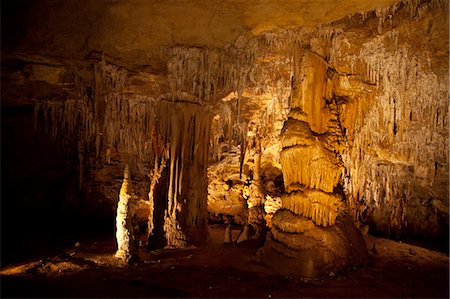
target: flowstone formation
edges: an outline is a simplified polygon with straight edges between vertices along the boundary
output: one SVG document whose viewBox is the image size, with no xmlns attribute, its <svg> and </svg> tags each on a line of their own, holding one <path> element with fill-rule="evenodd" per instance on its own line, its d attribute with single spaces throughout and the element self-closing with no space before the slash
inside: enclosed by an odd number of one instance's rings
<svg viewBox="0 0 450 299">
<path fill-rule="evenodd" d="M 278 210 L 272 219 L 272 226 L 264 248 L 265 262 L 281 273 L 309 277 L 324 275 L 337 272 L 348 266 L 364 265 L 369 260 L 364 239 L 352 220 L 346 213 L 342 197 L 336 190 L 342 170 L 342 164 L 339 154 L 339 126 L 331 105 L 326 103 L 328 65 L 325 60 L 309 50 L 297 46 L 294 58 L 294 78 L 289 119 L 285 122 L 281 135 L 282 148 L 281 155 L 281 163 L 286 193 L 282 197 L 282 209 Z"/>
</svg>

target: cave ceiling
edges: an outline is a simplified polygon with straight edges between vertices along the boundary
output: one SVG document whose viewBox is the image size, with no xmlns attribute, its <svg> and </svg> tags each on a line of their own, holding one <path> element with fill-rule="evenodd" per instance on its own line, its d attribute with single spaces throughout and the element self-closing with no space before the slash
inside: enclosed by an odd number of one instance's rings
<svg viewBox="0 0 450 299">
<path fill-rule="evenodd" d="M 28 56 L 32 55 L 79 60 L 101 51 L 111 61 L 130 70 L 138 69 L 158 73 L 164 70 L 166 63 L 166 49 L 175 45 L 206 47 L 221 47 L 235 40 L 239 35 L 256 35 L 269 30 L 299 27 L 310 27 L 340 19 L 352 13 L 364 12 L 394 4 L 397 0 L 276 0 L 266 1 L 244 0 L 155 0 L 151 1 L 137 0 L 105 0 L 101 1 L 11 1 L 2 4 L 3 26 L 2 49 L 3 54 L 13 51 Z"/>
</svg>

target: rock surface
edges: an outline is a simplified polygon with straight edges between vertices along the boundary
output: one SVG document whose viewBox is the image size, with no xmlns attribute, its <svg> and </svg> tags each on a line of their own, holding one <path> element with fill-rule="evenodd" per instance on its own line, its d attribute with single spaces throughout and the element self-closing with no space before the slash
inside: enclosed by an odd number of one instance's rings
<svg viewBox="0 0 450 299">
<path fill-rule="evenodd" d="M 178 142 L 173 154 L 173 171 L 162 173 L 161 182 L 182 192 L 176 199 L 185 207 L 178 220 L 200 224 L 206 221 L 206 203 L 208 199 L 211 216 L 232 215 L 237 223 L 246 224 L 248 188 L 255 162 L 255 151 L 245 143 L 257 132 L 262 144 L 261 158 L 262 184 L 268 196 L 277 198 L 285 191 L 322 194 L 333 194 L 345 200 L 350 215 L 369 227 L 370 232 L 398 238 L 410 235 L 439 239 L 448 237 L 448 63 L 448 2 L 438 0 L 406 1 L 330 1 L 315 3 L 277 1 L 264 5 L 239 1 L 214 3 L 177 1 L 140 3 L 142 9 L 134 9 L 136 3 L 128 1 L 47 2 L 41 6 L 24 2 L 2 4 L 2 11 L 7 12 L 2 40 L 2 107 L 35 107 L 36 126 L 57 140 L 72 162 L 69 172 L 78 175 L 78 182 L 71 184 L 70 202 L 104 213 L 114 215 L 124 162 L 129 162 L 134 174 L 131 201 L 138 206 L 134 227 L 145 224 L 149 181 L 155 155 L 161 157 L 163 145 L 157 142 L 157 127 L 165 128 L 167 141 Z M 191 134 L 201 134 L 178 120 L 191 117 L 195 105 L 199 105 L 194 123 L 211 129 L 210 137 L 184 141 L 171 126 L 175 123 Z M 284 195 L 285 208 L 314 219 L 325 226 L 332 222 L 319 221 L 320 212 L 306 212 L 302 206 L 289 203 L 288 195 Z M 166 109 L 177 113 L 161 113 L 160 105 L 169 101 L 181 102 Z M 282 163 L 297 165 L 285 170 L 284 183 L 280 176 Z M 90 204 L 80 204 L 75 184 Z M 185 165 L 187 153 L 193 153 L 199 159 Z M 157 196 L 168 199 L 168 191 L 161 187 Z M 178 118 L 177 109 L 190 110 Z M 182 193 L 191 187 L 199 193 Z M 156 203 L 164 210 L 166 201 Z M 187 176 L 197 178 L 187 183 Z M 209 181 L 207 194 L 207 164 Z M 306 98 L 316 99 L 305 103 Z"/>
<path fill-rule="evenodd" d="M 291 212 L 283 210 L 279 210 L 272 219 L 272 227 L 266 242 L 263 253 L 265 263 L 280 274 L 298 277 L 311 277 L 326 276 L 332 273 L 336 274 L 349 266 L 363 266 L 368 264 L 368 255 L 365 242 L 360 232 L 353 223 L 352 219 L 348 215 L 344 216 L 339 216 L 335 225 L 325 228 L 318 226 L 311 220 L 305 217 L 299 217 Z"/>
</svg>

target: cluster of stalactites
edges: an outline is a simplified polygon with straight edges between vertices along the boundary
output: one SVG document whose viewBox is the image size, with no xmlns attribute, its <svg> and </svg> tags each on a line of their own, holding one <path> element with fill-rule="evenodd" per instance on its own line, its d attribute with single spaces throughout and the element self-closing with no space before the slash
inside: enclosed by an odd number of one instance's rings
<svg viewBox="0 0 450 299">
<path fill-rule="evenodd" d="M 405 5 L 409 13 L 410 20 L 416 20 L 421 19 L 424 14 L 429 10 L 432 12 L 436 12 L 438 10 L 443 10 L 448 17 L 448 1 L 442 0 L 402 0 L 390 6 L 382 8 L 378 8 L 375 10 L 375 14 L 378 19 L 378 33 L 381 33 L 387 22 L 391 28 L 393 24 L 393 18 Z M 351 18 L 356 15 L 360 15 L 364 21 L 367 19 L 370 12 L 360 12 L 354 14 L 348 15 L 348 18 Z"/>
<path fill-rule="evenodd" d="M 426 12 L 426 11 L 431 9 L 432 12 L 436 12 L 435 11 L 440 9 L 444 10 L 447 16 L 448 16 L 448 1 L 444 0 L 432 0 L 428 1 L 418 0 L 404 0 L 401 2 L 407 5 L 408 5 L 409 10 L 410 14 L 410 18 L 414 20 L 420 19 Z"/>
<path fill-rule="evenodd" d="M 104 159 L 108 162 L 113 151 L 127 153 L 136 153 L 138 161 L 143 161 L 147 158 L 153 155 L 156 148 L 155 142 L 157 142 L 157 133 L 155 128 L 157 117 L 155 109 L 156 101 L 152 98 L 136 95 L 126 95 L 115 93 L 111 93 L 106 96 L 106 106 L 104 128 L 103 135 L 106 152 Z"/>
<path fill-rule="evenodd" d="M 286 191 L 296 190 L 299 185 L 303 185 L 309 188 L 314 188 L 322 190 L 326 192 L 333 192 L 334 187 L 338 184 L 342 169 L 342 167 L 336 158 L 320 146 L 304 146 L 296 145 L 298 146 L 283 149 L 280 158 L 285 186 Z"/>
<path fill-rule="evenodd" d="M 69 145 L 71 139 L 67 136 L 73 137 L 77 134 L 76 130 L 79 122 L 79 113 L 76 100 L 54 100 L 47 99 L 36 101 L 34 108 L 35 129 L 39 130 L 42 129 L 47 133 L 49 133 L 52 138 L 55 139 L 59 136 L 66 136 L 62 139 L 64 146 Z"/>
<path fill-rule="evenodd" d="M 429 225 L 424 223 L 417 224 L 417 219 L 427 219 L 428 224 L 438 220 L 433 219 L 437 210 L 444 211 L 448 208 L 441 204 L 448 196 L 434 186 L 448 182 L 448 77 L 443 73 L 434 48 L 414 39 L 409 32 L 427 32 L 423 24 L 429 24 L 428 34 L 434 37 L 448 23 L 443 20 L 448 19 L 448 1 L 436 1 L 404 1 L 392 7 L 376 11 L 379 21 L 379 34 L 361 45 L 357 54 L 347 55 L 346 50 L 350 44 L 346 38 L 339 39 L 332 50 L 335 56 L 333 62 L 345 61 L 347 65 L 351 65 L 351 71 L 362 80 L 372 85 L 371 90 L 362 90 L 349 95 L 346 102 L 340 105 L 340 121 L 346 132 L 347 149 L 343 151 L 342 157 L 345 167 L 343 183 L 351 210 L 363 220 L 362 211 L 369 209 L 370 216 L 378 222 L 378 226 L 397 233 L 414 225 Z M 432 190 L 426 200 L 432 199 L 429 206 L 417 209 L 423 199 L 424 190 Z M 401 18 L 409 12 L 411 20 L 394 21 L 396 17 Z M 353 83 L 346 86 L 354 90 L 357 85 Z M 383 206 L 383 213 L 389 217 L 383 216 L 378 208 Z"/>
<path fill-rule="evenodd" d="M 76 80 L 80 86 L 75 86 L 79 92 L 79 97 L 74 99 L 45 99 L 36 101 L 35 108 L 36 127 L 43 127 L 54 138 L 59 138 L 68 146 L 72 140 L 78 140 L 78 151 L 88 155 L 90 151 L 95 151 L 96 156 L 106 162 L 110 162 L 111 156 L 114 152 L 121 153 L 135 153 L 139 161 L 144 160 L 146 155 L 151 155 L 153 140 L 155 136 L 154 125 L 156 119 L 155 112 L 155 104 L 156 100 L 150 97 L 139 95 L 130 95 L 122 92 L 126 84 L 127 71 L 101 61 L 94 64 L 94 92 L 89 92 L 91 86 L 81 80 Z"/>
<path fill-rule="evenodd" d="M 298 215 L 302 215 L 312 220 L 315 224 L 323 227 L 327 227 L 335 224 L 336 218 L 344 211 L 345 207 L 341 197 L 335 194 L 325 192 L 315 189 L 307 189 L 303 191 L 295 191 L 282 196 L 282 208 L 289 210 Z"/>
<path fill-rule="evenodd" d="M 448 127 L 447 82 L 437 77 L 434 73 L 425 70 L 424 61 L 420 61 L 402 46 L 396 53 L 388 53 L 382 46 L 376 51 L 368 53 L 369 44 L 366 44 L 361 53 L 368 65 L 368 77 L 377 84 L 380 91 L 374 104 L 366 109 L 363 123 L 351 142 L 352 146 L 344 156 L 347 172 L 345 183 L 345 188 L 351 196 L 353 204 L 363 198 L 366 203 L 378 206 L 382 204 L 388 206 L 395 219 L 389 219 L 393 230 L 399 230 L 407 226 L 406 213 L 403 203 L 411 199 L 411 186 L 405 186 L 405 182 L 415 181 L 426 187 L 432 186 L 439 175 L 448 175 L 448 171 L 443 173 L 438 169 L 444 169 L 448 162 Z M 377 157 L 391 165 L 391 169 L 403 164 L 401 173 L 406 175 L 397 176 L 395 171 L 386 171 L 386 163 L 375 163 L 372 157 Z M 409 191 L 396 195 L 394 188 Z"/>
<path fill-rule="evenodd" d="M 121 91 L 125 88 L 127 83 L 128 73 L 125 69 L 119 67 L 112 64 L 107 63 L 103 58 L 98 62 L 94 63 L 94 77 L 96 89 L 96 92 L 100 92 Z"/>
<path fill-rule="evenodd" d="M 244 37 L 239 37 L 235 44 L 228 45 L 223 49 L 213 49 L 193 47 L 175 47 L 171 49 L 171 57 L 168 62 L 168 71 L 169 83 L 172 93 L 175 94 L 182 92 L 186 92 L 194 97 L 199 104 L 206 105 L 211 105 L 216 100 L 227 95 L 230 91 L 237 91 L 239 98 L 244 87 L 249 73 L 254 63 L 256 54 L 258 49 L 258 45 L 256 39 L 248 39 Z"/>
<path fill-rule="evenodd" d="M 183 102 L 175 102 L 163 100 L 158 103 L 157 109 L 158 121 L 158 131 L 169 152 L 168 162 L 167 166 L 169 171 L 168 206 L 164 228 L 166 232 L 169 247 L 183 247 L 183 240 L 187 240 L 182 235 L 182 228 L 186 226 L 197 227 L 202 227 L 206 226 L 207 202 L 207 184 L 206 169 L 208 157 L 208 146 L 211 122 L 211 115 L 199 104 Z"/>
</svg>

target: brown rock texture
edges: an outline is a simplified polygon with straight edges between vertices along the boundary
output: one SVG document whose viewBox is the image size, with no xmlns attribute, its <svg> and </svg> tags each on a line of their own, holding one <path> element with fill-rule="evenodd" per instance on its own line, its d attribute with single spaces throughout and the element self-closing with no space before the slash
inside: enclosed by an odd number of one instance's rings
<svg viewBox="0 0 450 299">
<path fill-rule="evenodd" d="M 285 275 L 305 277 L 315 277 L 320 276 L 335 275 L 340 271 L 349 266 L 362 266 L 367 264 L 368 258 L 365 242 L 360 232 L 355 226 L 352 219 L 347 215 L 342 215 L 338 217 L 335 225 L 326 228 L 318 226 L 311 220 L 305 217 L 299 216 L 289 211 L 283 210 L 279 210 L 272 219 L 272 227 L 267 239 L 263 252 L 265 262 L 276 271 Z"/>
<path fill-rule="evenodd" d="M 128 163 L 133 174 L 130 200 L 135 209 L 133 228 L 148 226 L 145 234 L 155 233 L 165 246 L 181 247 L 196 239 L 206 238 L 207 204 L 211 217 L 228 214 L 239 224 L 247 223 L 250 192 L 257 158 L 261 162 L 260 185 L 266 197 L 281 198 L 282 208 L 325 228 L 337 223 L 344 210 L 354 219 L 369 227 L 369 232 L 391 237 L 417 236 L 438 239 L 448 236 L 449 175 L 448 168 L 448 2 L 438 0 L 404 1 L 274 1 L 267 3 L 240 1 L 183 1 L 152 2 L 116 1 L 52 1 L 39 5 L 26 2 L 5 3 L 7 27 L 2 42 L 2 108 L 34 107 L 36 128 L 46 132 L 61 144 L 70 172 L 78 177 L 70 185 L 69 202 L 87 210 L 115 215 L 124 164 Z M 149 194 L 153 170 L 168 150 L 168 157 L 155 186 L 151 204 Z M 261 142 L 260 154 L 249 143 L 256 138 Z M 280 205 L 271 203 L 271 214 Z M 76 196 L 79 189 L 86 204 Z"/>
</svg>

